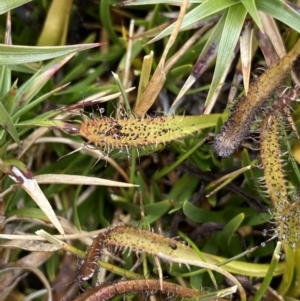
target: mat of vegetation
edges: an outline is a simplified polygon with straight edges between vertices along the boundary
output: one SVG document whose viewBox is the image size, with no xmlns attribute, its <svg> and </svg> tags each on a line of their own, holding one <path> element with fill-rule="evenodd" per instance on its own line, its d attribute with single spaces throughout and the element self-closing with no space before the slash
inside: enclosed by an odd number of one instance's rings
<svg viewBox="0 0 300 301">
<path fill-rule="evenodd" d="M 287 301 L 300 300 L 300 193 L 300 144 L 299 133 L 300 109 L 298 105 L 300 85 L 300 1 L 269 0 L 85 0 L 0 0 L 0 300 L 72 300 L 76 301 L 109 300 L 245 300 Z"/>
</svg>

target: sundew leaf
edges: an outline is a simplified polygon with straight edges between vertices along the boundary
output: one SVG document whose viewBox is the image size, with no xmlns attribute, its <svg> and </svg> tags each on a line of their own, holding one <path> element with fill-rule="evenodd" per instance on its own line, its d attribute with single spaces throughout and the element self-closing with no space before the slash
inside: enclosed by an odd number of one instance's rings
<svg viewBox="0 0 300 301">
<path fill-rule="evenodd" d="M 260 198 L 267 204 L 268 204 L 269 200 L 262 188 L 263 187 L 259 184 L 257 179 L 262 175 L 257 173 L 260 172 L 257 170 L 254 172 L 253 168 L 250 169 L 244 172 L 245 178 L 248 183 L 248 185 L 251 189 L 252 191 L 256 191 Z M 244 149 L 242 152 L 242 166 L 244 167 L 249 165 L 253 165 L 257 162 L 252 162 L 250 159 L 249 154 L 247 149 Z"/>
<path fill-rule="evenodd" d="M 211 115 L 191 116 L 174 116 L 170 117 L 162 126 L 162 130 L 164 126 L 168 126 L 173 127 L 179 124 L 181 129 L 186 133 L 191 133 L 205 128 L 214 127 L 217 121 L 221 114 L 209 114 Z M 72 128 L 67 127 L 68 123 L 62 121 L 56 120 L 45 120 L 40 118 L 36 118 L 31 120 L 20 122 L 17 126 L 41 126 L 50 127 L 54 126 L 63 130 L 67 130 Z M 108 125 L 110 120 L 118 121 L 118 119 L 114 119 L 104 118 L 103 122 L 107 121 Z M 126 119 L 120 119 L 125 123 L 126 123 Z M 74 129 L 77 128 L 74 124 Z"/>
<path fill-rule="evenodd" d="M 203 19 L 216 13 L 220 12 L 225 9 L 234 5 L 240 1 L 232 0 L 210 0 L 204 2 L 200 5 L 195 8 L 185 15 L 181 25 L 181 29 L 185 29 L 193 24 L 198 22 Z M 170 35 L 173 30 L 176 24 L 172 24 L 164 30 L 153 39 L 150 41 L 152 42 L 156 41 Z"/>
<path fill-rule="evenodd" d="M 214 74 L 210 89 L 206 100 L 205 107 L 208 107 L 211 99 L 220 82 L 224 72 L 230 60 L 231 60 L 239 38 L 241 33 L 241 30 L 245 20 L 247 13 L 246 8 L 241 4 L 231 6 L 228 10 L 226 19 L 221 38 Z"/>
<path fill-rule="evenodd" d="M 294 29 L 298 32 L 300 32 L 300 14 L 290 6 L 284 1 L 280 0 L 264 1 L 266 0 L 257 0 L 256 3 L 258 10 L 260 10 L 268 14 Z"/>
<path fill-rule="evenodd" d="M 31 1 L 33 0 L 1 0 L 0 3 L 0 14 L 3 14 L 15 8 Z"/>
<path fill-rule="evenodd" d="M 10 65 L 25 64 L 27 63 L 41 61 L 50 59 L 69 54 L 74 52 L 81 51 L 96 47 L 100 45 L 100 43 L 91 43 L 89 44 L 82 44 L 67 46 L 46 47 L 24 46 L 8 45 L 0 44 L 0 65 Z"/>
<path fill-rule="evenodd" d="M 213 115 L 190 116 L 171 116 L 159 117 L 137 118 L 114 118 L 110 117 L 86 119 L 81 122 L 78 134 L 88 140 L 91 144 L 108 149 L 123 149 L 152 146 L 164 145 L 169 142 L 183 138 L 190 135 L 194 132 L 198 131 L 202 129 L 215 126 L 219 116 L 218 114 L 211 114 Z"/>
</svg>

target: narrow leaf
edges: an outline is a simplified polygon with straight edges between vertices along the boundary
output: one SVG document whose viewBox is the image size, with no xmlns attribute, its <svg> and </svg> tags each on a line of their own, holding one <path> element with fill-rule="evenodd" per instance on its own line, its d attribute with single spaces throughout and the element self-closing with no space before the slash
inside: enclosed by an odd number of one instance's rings
<svg viewBox="0 0 300 301">
<path fill-rule="evenodd" d="M 184 29 L 192 25 L 193 24 L 198 22 L 206 17 L 210 16 L 223 10 L 239 2 L 240 1 L 230 0 L 212 0 L 208 1 L 205 1 L 200 5 L 195 8 L 185 15 L 180 28 Z M 173 30 L 176 24 L 172 24 L 164 30 L 158 35 L 153 39 L 150 41 L 152 42 L 156 41 L 170 35 Z"/>
<path fill-rule="evenodd" d="M 228 66 L 228 62 L 232 59 L 241 31 L 243 25 L 247 14 L 245 7 L 241 4 L 229 7 L 228 11 L 220 43 L 219 48 L 213 79 L 211 85 L 207 98 L 205 105 L 207 108 L 209 104 L 216 89 L 217 89 L 222 77 L 225 70 Z"/>
<path fill-rule="evenodd" d="M 263 31 L 263 28 L 261 20 L 256 7 L 255 0 L 241 0 L 242 4 L 244 5 L 248 12 L 251 16 L 254 21 L 261 31 Z"/>
<path fill-rule="evenodd" d="M 5 13 L 15 8 L 31 1 L 33 0 L 1 0 L 0 3 L 0 15 Z"/>
<path fill-rule="evenodd" d="M 46 215 L 59 232 L 60 234 L 64 235 L 64 230 L 59 221 L 56 215 L 49 202 L 40 188 L 37 183 L 31 171 L 27 168 L 25 164 L 18 160 L 14 160 L 14 159 L 3 161 L 0 158 L 0 169 L 9 176 L 12 180 L 20 185 L 32 198 Z"/>
<path fill-rule="evenodd" d="M 0 123 L 3 128 L 7 130 L 14 140 L 19 146 L 20 143 L 19 136 L 17 131 L 12 121 L 10 116 L 2 103 L 0 101 Z"/>
<path fill-rule="evenodd" d="M 84 50 L 99 46 L 99 43 L 93 43 L 89 44 L 81 44 L 68 46 L 46 47 L 23 46 L 9 45 L 0 44 L 0 65 L 7 65 L 24 64 L 32 62 L 36 62 L 46 60 L 65 55 L 75 52 Z"/>
<path fill-rule="evenodd" d="M 285 24 L 289 26 L 298 32 L 300 32 L 300 14 L 285 2 L 286 1 L 280 0 L 275 0 L 269 1 L 261 0 L 257 0 L 256 3 L 258 10 L 260 10 L 274 17 L 274 18 L 279 20 Z"/>
<path fill-rule="evenodd" d="M 208 67 L 215 58 L 218 52 L 218 49 L 222 34 L 222 32 L 226 18 L 225 13 L 221 18 L 218 23 L 214 28 L 210 36 L 200 54 L 194 66 L 192 73 L 186 81 L 184 85 L 174 101 L 171 108 L 174 108 L 180 99 L 185 93 L 195 82 L 203 73 Z"/>
<path fill-rule="evenodd" d="M 99 185 L 115 187 L 136 187 L 139 185 L 132 185 L 134 184 L 120 182 L 109 180 L 94 177 L 90 177 L 77 175 L 55 174 L 45 174 L 43 175 L 38 175 L 35 177 L 36 181 L 40 184 L 55 184 L 86 185 Z"/>
</svg>

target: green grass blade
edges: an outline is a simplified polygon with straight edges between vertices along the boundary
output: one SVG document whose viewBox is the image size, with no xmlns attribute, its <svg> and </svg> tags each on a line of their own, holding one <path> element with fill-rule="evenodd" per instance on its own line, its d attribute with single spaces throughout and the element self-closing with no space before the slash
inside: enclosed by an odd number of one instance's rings
<svg viewBox="0 0 300 301">
<path fill-rule="evenodd" d="M 104 28 L 107 30 L 107 33 L 111 41 L 123 48 L 124 48 L 125 43 L 117 35 L 114 29 L 110 12 L 110 1 L 100 1 L 100 19 Z"/>
<path fill-rule="evenodd" d="M 256 7 L 255 0 L 241 0 L 242 3 L 245 7 L 248 12 L 251 16 L 254 21 L 259 28 L 259 29 L 263 31 L 263 26 L 260 17 L 258 13 L 258 11 Z"/>
<path fill-rule="evenodd" d="M 207 107 L 216 89 L 217 89 L 224 72 L 229 62 L 232 58 L 235 49 L 240 36 L 241 30 L 243 26 L 247 13 L 245 7 L 241 4 L 229 7 L 228 11 L 220 43 L 219 48 L 214 74 L 210 89 L 206 100 L 205 107 Z"/>
<path fill-rule="evenodd" d="M 224 228 L 220 233 L 221 241 L 223 241 L 225 243 L 226 240 L 227 242 L 227 246 L 230 247 L 230 243 L 231 239 L 234 234 L 238 229 L 241 225 L 244 220 L 245 216 L 245 214 L 243 213 L 241 213 L 237 215 L 228 222 Z"/>
<path fill-rule="evenodd" d="M 89 44 L 80 45 L 82 44 L 68 46 L 46 47 L 23 46 L 9 45 L 0 44 L 0 65 L 9 65 L 24 64 L 32 62 L 36 62 L 50 59 L 69 54 L 74 52 L 86 50 L 101 45 L 98 43 L 93 43 Z"/>
<path fill-rule="evenodd" d="M 266 1 L 264 0 L 257 0 L 256 3 L 258 10 L 260 10 L 272 16 L 276 19 L 280 20 L 280 21 L 294 29 L 298 32 L 300 32 L 300 14 L 295 10 L 291 7 L 286 4 L 285 1 L 279 0 Z"/>
<path fill-rule="evenodd" d="M 252 301 L 257 301 L 262 300 L 263 297 L 268 288 L 270 283 L 273 278 L 273 275 L 276 268 L 280 259 L 281 247 L 281 243 L 277 241 L 277 245 L 274 251 L 271 263 L 270 264 L 269 268 L 265 277 L 263 281 L 255 295 Z"/>
<path fill-rule="evenodd" d="M 15 8 L 31 1 L 33 0 L 1 0 L 0 3 L 0 14 L 3 14 Z"/>
<path fill-rule="evenodd" d="M 12 121 L 10 116 L 2 103 L 0 101 L 0 123 L 3 128 L 7 130 L 15 142 L 19 145 L 20 143 L 20 141 L 18 133 L 13 122 Z"/>
<path fill-rule="evenodd" d="M 121 6 L 129 6 L 142 5 L 159 4 L 166 4 L 173 5 L 171 4 L 178 5 L 178 0 L 128 0 L 130 1 L 125 1 L 118 4 Z M 190 0 L 189 3 L 200 3 L 204 2 L 204 0 Z"/>
<path fill-rule="evenodd" d="M 204 2 L 185 15 L 185 16 L 182 22 L 181 29 L 183 29 L 190 26 L 195 23 L 196 23 L 205 18 L 221 11 L 239 2 L 240 1 L 230 0 L 209 0 Z M 172 24 L 164 30 L 153 39 L 150 41 L 152 42 L 156 41 L 170 35 L 174 28 L 175 24 Z"/>
<path fill-rule="evenodd" d="M 0 69 L 0 94 L 1 96 L 7 93 L 9 90 L 11 86 L 11 70 L 6 66 L 1 66 Z"/>
<path fill-rule="evenodd" d="M 17 118 L 21 117 L 22 109 L 27 106 L 28 102 L 29 104 L 35 96 L 53 76 L 56 72 L 62 68 L 75 54 L 71 54 L 65 57 L 55 59 L 46 64 L 44 67 L 37 72 L 26 82 L 20 87 L 17 93 L 15 106 L 14 107 L 14 115 L 13 117 L 15 121 Z"/>
</svg>

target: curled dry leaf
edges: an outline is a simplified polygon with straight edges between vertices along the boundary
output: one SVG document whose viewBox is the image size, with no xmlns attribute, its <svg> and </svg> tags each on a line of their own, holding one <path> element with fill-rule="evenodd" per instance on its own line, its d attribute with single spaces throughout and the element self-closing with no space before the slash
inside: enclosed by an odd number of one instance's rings
<svg viewBox="0 0 300 301">
<path fill-rule="evenodd" d="M 0 169 L 9 176 L 12 180 L 20 185 L 32 198 L 46 215 L 54 226 L 58 230 L 60 234 L 64 235 L 64 230 L 59 221 L 52 207 L 37 183 L 31 171 L 21 161 L 12 159 L 10 160 L 2 161 L 0 158 Z"/>
</svg>

